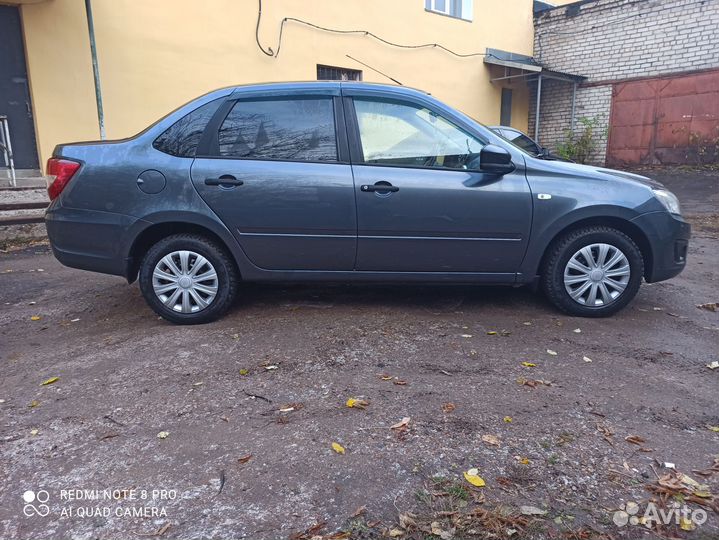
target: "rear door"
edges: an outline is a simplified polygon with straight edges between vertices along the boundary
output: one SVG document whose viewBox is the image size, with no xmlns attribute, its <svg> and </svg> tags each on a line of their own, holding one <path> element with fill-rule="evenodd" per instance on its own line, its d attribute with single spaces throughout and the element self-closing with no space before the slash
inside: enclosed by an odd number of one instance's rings
<svg viewBox="0 0 719 540">
<path fill-rule="evenodd" d="M 356 250 L 356 217 L 352 171 L 348 161 L 343 114 L 339 98 L 320 91 L 316 94 L 243 97 L 226 103 L 208 127 L 191 170 L 192 181 L 202 197 L 232 232 L 251 262 L 261 268 L 273 270 L 353 270 Z"/>
<path fill-rule="evenodd" d="M 353 170 L 355 178 L 358 221 L 357 269 L 367 271 L 422 272 L 478 272 L 500 281 L 512 280 L 526 250 L 532 218 L 532 202 L 522 163 L 514 172 L 502 176 L 484 173 L 476 169 L 476 157 L 485 143 L 478 135 L 465 128 L 458 127 L 449 116 L 432 108 L 431 102 L 424 104 L 346 90 L 346 116 L 350 127 Z"/>
</svg>

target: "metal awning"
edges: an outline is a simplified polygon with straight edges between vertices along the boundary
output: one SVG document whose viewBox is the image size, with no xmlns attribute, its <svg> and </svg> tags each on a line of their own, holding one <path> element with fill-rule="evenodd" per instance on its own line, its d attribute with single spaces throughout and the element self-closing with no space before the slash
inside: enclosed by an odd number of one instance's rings
<svg viewBox="0 0 719 540">
<path fill-rule="evenodd" d="M 493 66 L 499 66 L 504 68 L 504 75 L 499 77 L 491 78 L 490 82 L 494 82 L 518 78 L 523 79 L 527 82 L 537 82 L 537 95 L 534 134 L 534 139 L 538 142 L 540 120 L 539 116 L 541 101 L 542 79 L 549 79 L 561 81 L 572 84 L 571 129 L 574 128 L 576 96 L 577 85 L 585 81 L 586 77 L 549 69 L 543 66 L 531 56 L 491 48 L 487 48 L 483 63 Z"/>
</svg>

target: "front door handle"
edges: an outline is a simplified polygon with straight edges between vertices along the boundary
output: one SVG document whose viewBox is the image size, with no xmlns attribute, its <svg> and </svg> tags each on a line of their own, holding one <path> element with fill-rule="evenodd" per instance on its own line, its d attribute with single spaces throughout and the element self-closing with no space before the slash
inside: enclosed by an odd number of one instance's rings
<svg viewBox="0 0 719 540">
<path fill-rule="evenodd" d="M 204 182 L 207 186 L 220 186 L 224 187 L 239 186 L 243 185 L 243 181 L 238 179 L 231 175 L 223 175 L 218 178 L 206 178 Z"/>
<path fill-rule="evenodd" d="M 377 192 L 381 194 L 387 193 L 398 192 L 400 187 L 394 186 L 390 183 L 386 181 L 379 181 L 372 185 L 361 185 L 359 189 L 363 192 Z"/>
</svg>

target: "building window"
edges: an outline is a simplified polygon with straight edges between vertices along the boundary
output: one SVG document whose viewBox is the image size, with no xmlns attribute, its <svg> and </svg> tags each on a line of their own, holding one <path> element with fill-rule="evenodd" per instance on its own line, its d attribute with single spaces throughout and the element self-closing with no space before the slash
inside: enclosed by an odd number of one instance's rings
<svg viewBox="0 0 719 540">
<path fill-rule="evenodd" d="M 362 81 L 362 71 L 360 70 L 323 65 L 317 65 L 317 80 L 337 80 L 358 81 Z"/>
<path fill-rule="evenodd" d="M 425 0 L 425 10 L 465 20 L 471 21 L 473 17 L 473 0 Z"/>
</svg>

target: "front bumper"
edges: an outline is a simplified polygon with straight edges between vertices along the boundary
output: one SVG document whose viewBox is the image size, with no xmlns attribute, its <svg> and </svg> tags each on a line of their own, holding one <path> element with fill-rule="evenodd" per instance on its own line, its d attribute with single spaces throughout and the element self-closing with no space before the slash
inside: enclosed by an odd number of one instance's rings
<svg viewBox="0 0 719 540">
<path fill-rule="evenodd" d="M 649 247 L 651 251 L 651 260 L 645 271 L 645 281 L 651 283 L 666 280 L 678 275 L 686 265 L 688 245 L 691 234 L 691 226 L 681 216 L 677 216 L 665 211 L 658 211 L 644 214 L 632 220 L 646 235 L 649 242 Z"/>
</svg>

